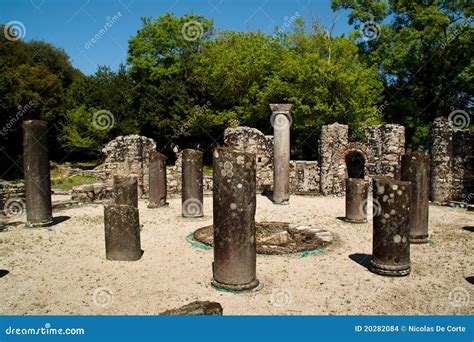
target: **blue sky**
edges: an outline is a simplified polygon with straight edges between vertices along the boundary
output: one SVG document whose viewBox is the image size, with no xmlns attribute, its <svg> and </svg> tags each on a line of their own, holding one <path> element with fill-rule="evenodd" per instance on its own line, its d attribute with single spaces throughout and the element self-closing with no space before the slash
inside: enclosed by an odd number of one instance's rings
<svg viewBox="0 0 474 342">
<path fill-rule="evenodd" d="M 98 65 L 107 65 L 116 70 L 119 64 L 126 61 L 128 39 L 135 34 L 141 26 L 141 17 L 157 17 L 167 12 L 172 12 L 178 16 L 188 13 L 201 14 L 213 20 L 216 28 L 240 31 L 252 31 L 259 30 L 269 34 L 273 33 L 276 27 L 282 27 L 290 17 L 297 15 L 309 20 L 313 15 L 322 23 L 330 27 L 336 17 L 333 34 L 337 35 L 351 31 L 347 23 L 347 14 L 341 11 L 334 13 L 330 7 L 330 0 L 179 0 L 70 0 L 0 0 L 0 23 L 5 24 L 12 21 L 20 21 L 24 26 L 24 40 L 38 39 L 47 41 L 66 50 L 74 66 L 87 74 L 94 73 Z M 117 18 L 104 35 L 87 49 L 85 45 L 115 16 Z"/>
</svg>

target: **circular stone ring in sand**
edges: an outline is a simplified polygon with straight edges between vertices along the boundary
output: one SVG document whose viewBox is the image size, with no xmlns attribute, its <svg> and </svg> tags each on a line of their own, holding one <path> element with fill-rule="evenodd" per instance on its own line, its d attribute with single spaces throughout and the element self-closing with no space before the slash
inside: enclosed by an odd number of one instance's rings
<svg viewBox="0 0 474 342">
<path fill-rule="evenodd" d="M 321 229 L 308 226 L 300 226 L 291 224 L 284 222 L 256 222 L 257 253 L 262 254 L 282 254 L 295 253 L 316 250 L 329 244 L 333 239 L 332 234 L 328 231 Z M 196 230 L 193 235 L 193 239 L 209 246 L 213 246 L 213 226 L 211 225 Z"/>
</svg>

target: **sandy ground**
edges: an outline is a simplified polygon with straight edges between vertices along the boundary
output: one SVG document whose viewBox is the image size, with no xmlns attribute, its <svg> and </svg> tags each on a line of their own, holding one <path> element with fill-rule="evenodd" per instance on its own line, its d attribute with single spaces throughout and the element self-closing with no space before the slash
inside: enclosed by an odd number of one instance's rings
<svg viewBox="0 0 474 342">
<path fill-rule="evenodd" d="M 473 255 L 474 213 L 459 209 L 435 206 L 430 206 L 430 244 L 411 246 L 412 273 L 408 277 L 392 278 L 371 274 L 364 265 L 369 261 L 372 247 L 372 223 L 357 225 L 345 223 L 336 218 L 344 215 L 344 198 L 292 196 L 290 206 L 275 206 L 266 197 L 258 196 L 257 220 L 278 220 L 324 228 L 335 235 L 335 242 L 321 253 L 303 257 L 299 254 L 282 256 L 257 256 L 257 276 L 264 286 L 260 291 L 238 294 L 218 291 L 210 286 L 213 250 L 203 250 L 192 246 L 184 238 L 195 229 L 212 223 L 212 197 L 205 197 L 205 217 L 201 219 L 182 219 L 180 215 L 180 198 L 170 199 L 170 207 L 161 209 L 147 209 L 145 200 L 139 205 L 142 228 L 142 260 L 135 262 L 113 262 L 105 260 L 103 209 L 101 205 L 84 206 L 55 213 L 58 221 L 67 219 L 48 229 L 26 230 L 20 224 L 0 233 L 0 313 L 20 315 L 36 314 L 151 315 L 197 300 L 208 300 L 220 302 L 226 315 L 270 315 L 293 314 L 297 315 L 416 314 L 474 314 Z"/>
</svg>

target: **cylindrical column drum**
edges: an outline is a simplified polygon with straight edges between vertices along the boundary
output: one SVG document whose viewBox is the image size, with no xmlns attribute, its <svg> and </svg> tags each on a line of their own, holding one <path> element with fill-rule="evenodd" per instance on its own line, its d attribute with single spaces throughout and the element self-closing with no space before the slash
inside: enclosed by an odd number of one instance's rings
<svg viewBox="0 0 474 342">
<path fill-rule="evenodd" d="M 45 121 L 37 120 L 29 120 L 23 122 L 23 148 L 24 170 L 25 187 L 27 226 L 34 227 L 38 227 L 50 225 L 53 221 L 52 216 L 51 189 L 49 155 L 47 129 L 47 125 Z"/>
<path fill-rule="evenodd" d="M 430 174 L 430 157 L 427 155 L 419 151 L 415 151 L 402 157 L 402 180 L 411 182 L 410 211 L 409 217 L 410 221 L 410 243 L 427 243 L 428 239 L 429 198 Z"/>
<path fill-rule="evenodd" d="M 156 208 L 168 205 L 167 200 L 167 190 L 166 167 L 166 156 L 160 153 L 156 153 L 152 155 L 149 167 L 149 201 L 148 208 Z"/>
<path fill-rule="evenodd" d="M 140 259 L 142 254 L 141 249 L 140 235 L 139 214 L 138 210 L 135 206 L 111 204 L 104 207 L 105 242 L 106 252 L 106 257 L 108 260 L 123 261 L 135 261 Z"/>
<path fill-rule="evenodd" d="M 367 223 L 367 207 L 368 189 L 369 181 L 364 179 L 350 178 L 346 178 L 346 196 L 345 201 L 346 207 L 346 221 L 352 223 Z"/>
<path fill-rule="evenodd" d="M 213 154 L 213 207 L 214 249 L 213 278 L 212 283 L 214 287 L 237 291 L 253 289 L 260 283 L 256 278 L 256 232 L 255 221 L 256 199 L 256 166 L 255 155 L 222 147 L 216 149 Z"/>
<path fill-rule="evenodd" d="M 182 216 L 188 218 L 203 217 L 203 174 L 202 170 L 203 166 L 203 153 L 197 150 L 187 149 L 182 152 Z"/>
<path fill-rule="evenodd" d="M 409 225 L 410 197 L 410 182 L 401 181 L 386 177 L 373 177 L 373 205 L 374 209 L 373 228 L 373 254 L 370 267 L 371 271 L 380 275 L 395 276 L 403 276 L 410 274 L 410 243 L 409 238 L 410 234 Z"/>
</svg>

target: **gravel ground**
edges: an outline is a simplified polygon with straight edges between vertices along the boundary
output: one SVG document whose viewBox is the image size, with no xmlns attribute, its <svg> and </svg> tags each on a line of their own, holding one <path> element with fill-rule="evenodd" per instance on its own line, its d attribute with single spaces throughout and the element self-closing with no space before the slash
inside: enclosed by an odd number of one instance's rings
<svg viewBox="0 0 474 342">
<path fill-rule="evenodd" d="M 336 218 L 344 215 L 344 198 L 292 196 L 290 206 L 275 206 L 266 197 L 257 196 L 257 220 L 283 221 L 323 228 L 333 233 L 335 241 L 321 252 L 308 255 L 302 258 L 302 254 L 257 256 L 257 276 L 264 286 L 260 291 L 238 294 L 218 291 L 210 286 L 213 251 L 192 247 L 185 237 L 194 230 L 212 223 L 212 197 L 205 197 L 205 217 L 198 219 L 182 219 L 179 198 L 170 199 L 169 208 L 147 209 L 145 200 L 139 203 L 142 232 L 142 260 L 135 262 L 112 262 L 105 259 L 103 216 L 103 205 L 84 206 L 55 213 L 57 224 L 48 229 L 26 230 L 20 225 L 11 225 L 0 233 L 0 314 L 28 315 L 32 314 L 65 315 L 73 314 L 82 315 L 152 315 L 197 300 L 209 300 L 221 303 L 226 315 L 364 315 L 469 314 L 474 313 L 473 260 L 474 213 L 446 207 L 430 206 L 430 244 L 411 246 L 412 273 L 408 277 L 396 278 L 383 277 L 370 273 L 366 267 L 372 248 L 372 223 L 351 225 Z"/>
</svg>

